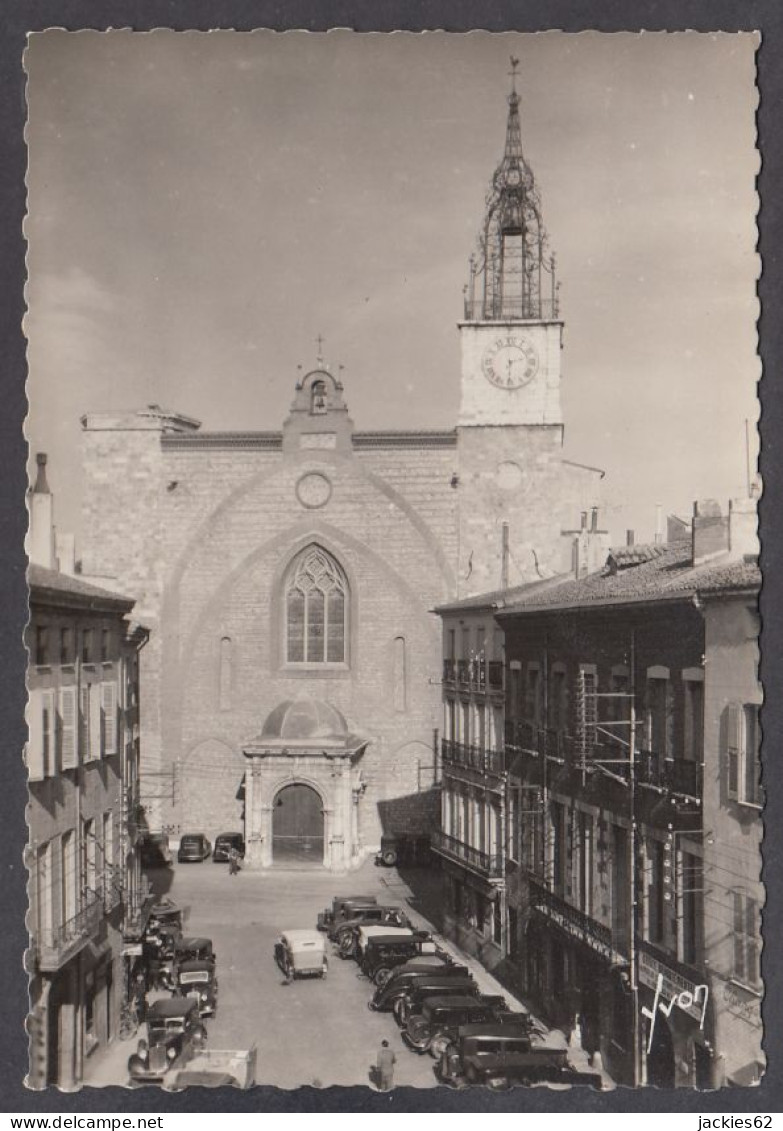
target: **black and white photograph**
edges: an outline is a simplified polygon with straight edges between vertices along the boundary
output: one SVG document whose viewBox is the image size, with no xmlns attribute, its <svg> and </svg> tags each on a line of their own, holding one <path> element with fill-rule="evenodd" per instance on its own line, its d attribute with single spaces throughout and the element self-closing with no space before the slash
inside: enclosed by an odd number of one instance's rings
<svg viewBox="0 0 783 1131">
<path fill-rule="evenodd" d="M 764 1078 L 762 688 L 759 675 L 759 462 L 757 33 L 451 33 L 72 31 L 54 28 L 29 34 L 25 54 L 27 117 L 26 287 L 29 601 L 27 695 L 28 1089 L 155 1088 L 161 1097 L 190 1088 L 331 1088 L 465 1090 L 753 1089 Z"/>
</svg>

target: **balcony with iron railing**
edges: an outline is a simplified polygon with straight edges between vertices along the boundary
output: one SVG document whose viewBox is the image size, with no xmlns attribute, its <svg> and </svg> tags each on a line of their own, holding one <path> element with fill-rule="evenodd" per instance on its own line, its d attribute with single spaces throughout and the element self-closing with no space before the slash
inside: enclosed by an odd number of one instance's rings
<svg viewBox="0 0 783 1131">
<path fill-rule="evenodd" d="M 454 685 L 457 679 L 456 660 L 447 658 L 443 662 L 443 683 L 447 685 Z"/>
<path fill-rule="evenodd" d="M 85 898 L 82 908 L 61 924 L 42 928 L 37 931 L 33 941 L 39 969 L 44 972 L 53 972 L 59 969 L 72 958 L 86 945 L 105 917 L 103 892 L 90 892 Z"/>
<path fill-rule="evenodd" d="M 460 743 L 452 740 L 443 739 L 441 745 L 442 760 L 444 767 L 452 765 L 462 768 L 467 768 L 483 774 L 489 773 L 499 775 L 504 772 L 504 756 L 503 751 L 487 749 L 477 745 Z"/>
<path fill-rule="evenodd" d="M 466 296 L 464 303 L 464 320 L 470 322 L 492 321 L 497 322 L 533 320 L 538 321 L 555 321 L 559 319 L 559 303 L 557 298 L 546 298 L 515 296 L 506 296 L 491 300 Z"/>
<path fill-rule="evenodd" d="M 636 762 L 636 781 L 642 785 L 696 799 L 701 797 L 703 786 L 703 765 L 699 762 L 681 759 L 668 758 L 660 754 L 644 750 L 639 752 Z"/>
<path fill-rule="evenodd" d="M 622 962 L 625 948 L 618 940 L 617 935 L 611 928 L 595 919 L 537 881 L 529 877 L 528 882 L 530 894 L 531 906 L 554 923 L 571 936 L 582 941 L 611 962 Z"/>
<path fill-rule="evenodd" d="M 503 858 L 501 853 L 494 854 L 488 853 L 474 847 L 438 829 L 434 831 L 431 843 L 433 850 L 449 860 L 463 865 L 472 871 L 488 879 L 494 879 L 501 878 L 503 874 Z"/>
</svg>

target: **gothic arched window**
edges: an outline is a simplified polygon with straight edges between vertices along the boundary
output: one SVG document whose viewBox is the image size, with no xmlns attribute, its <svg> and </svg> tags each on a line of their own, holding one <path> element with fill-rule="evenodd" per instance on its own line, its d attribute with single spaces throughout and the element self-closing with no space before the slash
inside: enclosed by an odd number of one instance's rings
<svg viewBox="0 0 783 1131">
<path fill-rule="evenodd" d="M 297 664 L 343 664 L 346 660 L 346 636 L 348 608 L 348 590 L 345 575 L 335 560 L 319 546 L 312 545 L 301 553 L 290 568 L 285 587 L 285 622 L 286 662 Z"/>
</svg>

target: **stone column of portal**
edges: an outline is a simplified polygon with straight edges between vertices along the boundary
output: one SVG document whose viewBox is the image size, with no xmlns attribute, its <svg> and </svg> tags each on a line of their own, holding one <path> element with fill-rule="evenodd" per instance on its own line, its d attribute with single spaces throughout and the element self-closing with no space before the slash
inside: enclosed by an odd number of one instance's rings
<svg viewBox="0 0 783 1131">
<path fill-rule="evenodd" d="M 273 863 L 273 838 L 272 834 L 273 822 L 273 806 L 270 804 L 264 804 L 258 809 L 260 820 L 261 854 L 261 868 L 271 868 Z"/>
<path fill-rule="evenodd" d="M 258 768 L 253 759 L 247 759 L 246 765 L 245 788 L 245 836 L 246 844 L 245 867 L 256 870 L 262 866 L 261 853 L 262 849 L 262 842 L 260 838 L 260 818 L 257 774 Z"/>
</svg>

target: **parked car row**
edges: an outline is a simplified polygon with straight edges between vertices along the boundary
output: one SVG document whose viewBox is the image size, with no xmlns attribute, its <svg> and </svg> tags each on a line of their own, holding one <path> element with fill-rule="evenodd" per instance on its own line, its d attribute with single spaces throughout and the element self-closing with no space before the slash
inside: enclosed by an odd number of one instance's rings
<svg viewBox="0 0 783 1131">
<path fill-rule="evenodd" d="M 211 938 L 199 936 L 184 936 L 182 929 L 182 911 L 173 902 L 167 900 L 153 907 L 145 934 L 143 955 L 146 974 L 142 1006 L 147 1025 L 147 1040 L 139 1042 L 138 1051 L 129 1058 L 128 1069 L 132 1083 L 160 1083 L 173 1078 L 171 1074 L 184 1068 L 205 1047 L 207 1036 L 204 1020 L 216 1014 L 218 993 L 217 962 Z M 166 991 L 172 996 L 147 1003 L 147 994 Z"/>
<path fill-rule="evenodd" d="M 546 1031 L 525 1010 L 511 1010 L 503 996 L 483 994 L 467 968 L 440 949 L 428 933 L 416 929 L 401 909 L 379 905 L 373 897 L 339 896 L 318 917 L 318 926 L 334 943 L 341 958 L 356 960 L 362 971 L 376 986 L 368 1007 L 374 1011 L 393 1013 L 406 1046 L 420 1055 L 429 1054 L 436 1062 L 434 1072 L 441 1083 L 457 1088 L 480 1084 L 495 1089 L 542 1083 L 602 1085 L 598 1073 L 576 1071 L 568 1060 L 568 1051 L 545 1044 Z"/>
<path fill-rule="evenodd" d="M 245 851 L 244 835 L 239 832 L 226 832 L 218 835 L 215 840 L 214 847 L 204 833 L 187 833 L 181 835 L 177 856 L 178 863 L 202 862 L 211 856 L 214 862 L 228 862 L 232 849 L 236 850 L 239 857 L 244 859 Z"/>
</svg>

